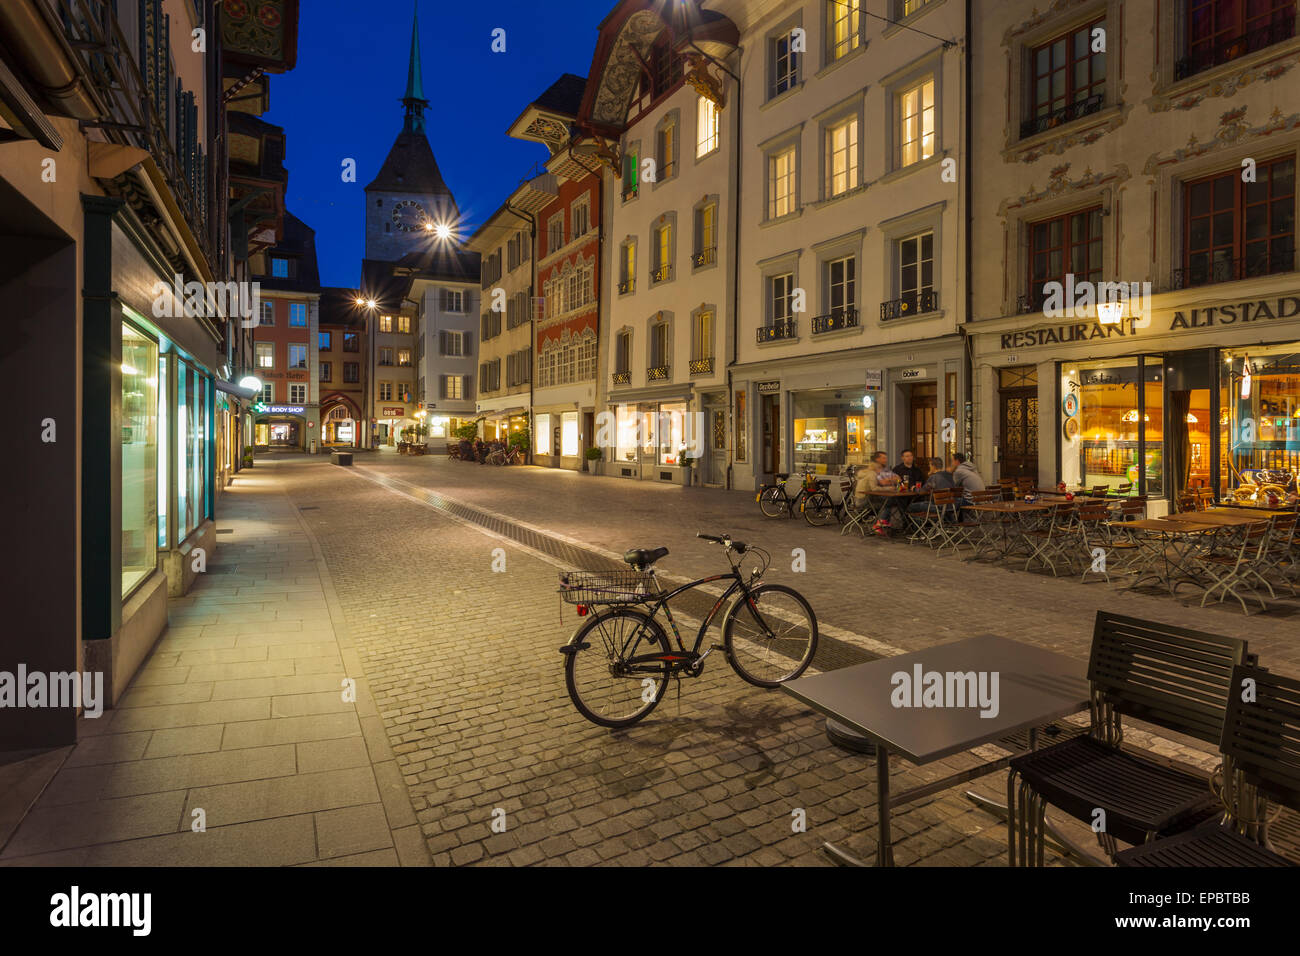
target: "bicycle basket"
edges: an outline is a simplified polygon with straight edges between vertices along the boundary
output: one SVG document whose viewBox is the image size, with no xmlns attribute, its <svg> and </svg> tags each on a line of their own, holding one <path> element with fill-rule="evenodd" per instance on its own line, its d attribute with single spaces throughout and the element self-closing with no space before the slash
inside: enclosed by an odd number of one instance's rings
<svg viewBox="0 0 1300 956">
<path fill-rule="evenodd" d="M 560 586 L 558 590 L 564 602 L 575 605 L 630 604 L 645 603 L 651 599 L 655 592 L 652 574 L 633 570 L 623 571 L 594 572 L 568 571 L 559 576 Z"/>
</svg>

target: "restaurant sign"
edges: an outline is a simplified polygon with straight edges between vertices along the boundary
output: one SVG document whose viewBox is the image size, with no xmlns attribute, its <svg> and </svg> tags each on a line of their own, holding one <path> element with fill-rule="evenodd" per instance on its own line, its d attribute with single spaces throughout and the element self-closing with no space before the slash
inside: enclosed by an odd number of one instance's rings
<svg viewBox="0 0 1300 956">
<path fill-rule="evenodd" d="M 780 381 L 771 381 L 769 382 L 758 382 L 755 386 L 757 391 L 762 394 L 773 393 L 779 393 L 780 389 Z"/>
<path fill-rule="evenodd" d="M 1116 337 L 1135 336 L 1137 331 L 1135 318 L 1126 318 L 1118 324 L 1108 325 L 1077 323 L 1001 334 L 999 347 L 1003 350 L 1079 342 L 1096 339 L 1108 339 Z"/>
</svg>

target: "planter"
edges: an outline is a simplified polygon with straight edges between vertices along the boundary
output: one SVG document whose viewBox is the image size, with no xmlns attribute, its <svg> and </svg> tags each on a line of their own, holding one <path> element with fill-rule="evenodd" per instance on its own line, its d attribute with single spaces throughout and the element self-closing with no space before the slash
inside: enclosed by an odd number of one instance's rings
<svg viewBox="0 0 1300 956">
<path fill-rule="evenodd" d="M 685 487 L 690 487 L 692 483 L 693 471 L 693 467 L 680 467 L 681 479 L 681 484 Z"/>
</svg>

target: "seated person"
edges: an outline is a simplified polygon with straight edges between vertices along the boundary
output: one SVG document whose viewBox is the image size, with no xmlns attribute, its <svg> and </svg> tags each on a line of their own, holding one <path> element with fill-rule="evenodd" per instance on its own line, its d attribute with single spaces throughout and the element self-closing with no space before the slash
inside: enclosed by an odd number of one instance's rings
<svg viewBox="0 0 1300 956">
<path fill-rule="evenodd" d="M 897 482 L 897 477 L 885 466 L 889 456 L 884 451 L 876 451 L 866 465 L 855 472 L 855 486 L 854 490 L 856 503 L 860 507 L 864 506 L 867 499 L 871 494 L 886 490 L 892 490 Z"/>
<path fill-rule="evenodd" d="M 893 471 L 899 476 L 902 488 L 912 488 L 924 482 L 925 477 L 922 471 L 921 463 L 916 460 L 914 450 L 909 448 L 903 451 L 900 463 L 894 466 Z"/>
<path fill-rule="evenodd" d="M 943 460 L 939 458 L 928 459 L 930 474 L 923 484 L 923 491 L 940 491 L 955 488 L 956 485 L 951 471 L 945 469 Z M 929 510 L 931 503 L 927 500 L 917 500 L 908 506 L 907 511 L 913 514 L 923 513 Z"/>
</svg>

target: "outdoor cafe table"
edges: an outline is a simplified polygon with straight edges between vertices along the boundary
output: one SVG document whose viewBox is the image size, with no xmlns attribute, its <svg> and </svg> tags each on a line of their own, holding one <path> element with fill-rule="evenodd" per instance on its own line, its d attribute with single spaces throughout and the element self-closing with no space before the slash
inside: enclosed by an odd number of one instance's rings
<svg viewBox="0 0 1300 956">
<path fill-rule="evenodd" d="M 890 831 L 891 809 L 1007 767 L 1016 752 L 892 796 L 890 791 L 889 768 L 891 752 L 919 766 L 994 742 L 1028 730 L 1030 750 L 1037 747 L 1037 729 L 1055 720 L 1087 709 L 1089 697 L 1085 663 L 1038 647 L 992 635 L 982 635 L 953 643 L 801 678 L 782 685 L 782 691 L 876 743 L 877 807 L 877 866 L 894 864 Z M 978 672 L 998 675 L 997 714 L 984 718 L 978 706 L 895 707 L 895 674 L 915 675 L 915 668 L 940 674 Z M 828 842 L 823 846 L 838 863 L 866 865 Z"/>
<path fill-rule="evenodd" d="M 1191 556 L 1213 542 L 1214 537 L 1223 526 L 1216 523 L 1195 520 L 1200 513 L 1193 512 L 1178 515 L 1127 522 L 1122 526 L 1126 532 L 1139 531 L 1146 533 L 1138 540 L 1147 553 L 1131 571 L 1136 576 L 1124 589 L 1132 590 L 1149 580 L 1159 582 L 1174 596 L 1176 589 L 1175 581 L 1179 579 L 1200 585 L 1203 581 L 1188 565 Z M 1158 564 L 1163 570 L 1155 570 Z"/>
<path fill-rule="evenodd" d="M 998 522 L 1001 529 L 1001 549 L 996 546 L 986 547 L 989 540 L 987 535 L 974 554 L 967 561 L 977 560 L 986 550 L 996 553 L 1001 559 L 1010 555 L 1014 542 L 1019 539 L 1023 519 L 1027 516 L 1040 516 L 1044 512 L 1057 507 L 1062 501 L 1044 502 L 1027 502 L 1019 500 L 968 504 L 964 504 L 961 508 L 980 514 L 996 514 L 1015 519 Z M 1015 539 L 1012 538 L 1012 527 L 1014 523 L 1016 532 Z"/>
<path fill-rule="evenodd" d="M 905 499 L 901 502 L 900 506 L 905 513 L 912 499 L 931 496 L 933 492 L 929 490 L 876 490 L 868 493 L 868 497 L 884 499 Z"/>
</svg>

